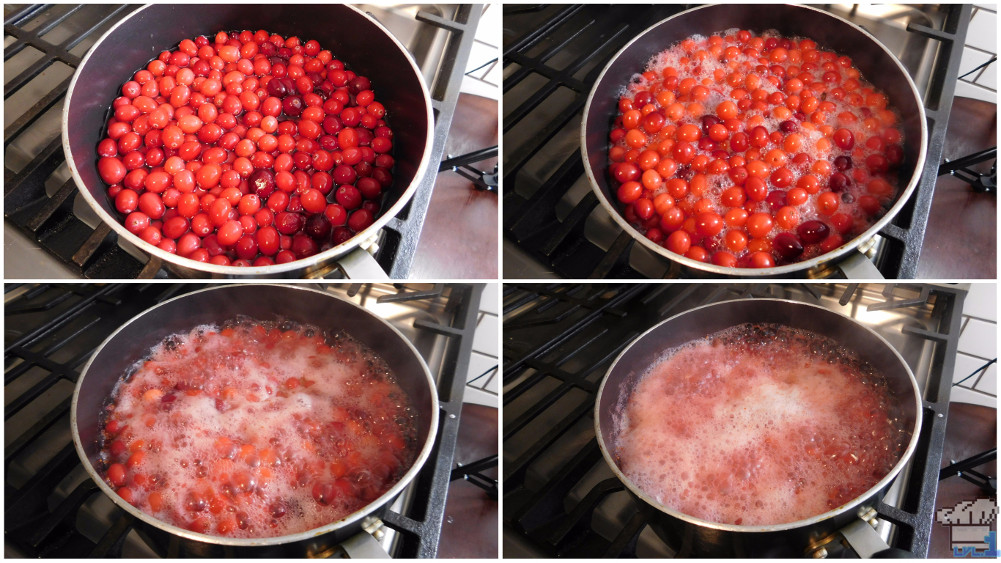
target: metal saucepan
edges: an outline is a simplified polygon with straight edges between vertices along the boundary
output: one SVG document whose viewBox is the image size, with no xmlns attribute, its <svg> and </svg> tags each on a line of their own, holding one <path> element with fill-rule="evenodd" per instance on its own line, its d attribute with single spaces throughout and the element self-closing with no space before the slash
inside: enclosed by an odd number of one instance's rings
<svg viewBox="0 0 1001 563">
<path fill-rule="evenodd" d="M 617 53 L 600 74 L 586 104 L 581 129 L 581 148 L 585 171 L 599 200 L 615 221 L 647 249 L 692 269 L 718 275 L 748 277 L 782 276 L 791 275 L 814 277 L 829 274 L 832 266 L 839 266 L 849 278 L 882 278 L 881 274 L 859 251 L 871 245 L 875 235 L 899 213 L 917 186 L 926 155 L 927 129 L 923 103 L 914 83 L 901 63 L 869 33 L 848 21 L 818 9 L 802 6 L 721 4 L 692 9 L 661 21 L 640 34 Z M 866 231 L 833 251 L 805 261 L 769 268 L 728 268 L 702 262 L 673 253 L 653 242 L 626 221 L 618 207 L 615 188 L 611 184 L 608 172 L 609 134 L 616 114 L 620 90 L 641 72 L 652 57 L 693 34 L 709 35 L 733 28 L 748 29 L 759 32 L 774 30 L 787 37 L 805 37 L 815 40 L 820 46 L 850 57 L 866 79 L 885 93 L 901 118 L 899 125 L 904 135 L 904 159 L 899 169 L 901 190 L 890 209 Z"/>
<path fill-rule="evenodd" d="M 169 546 L 180 549 L 181 553 L 214 556 L 250 555 L 299 556 L 309 553 L 321 553 L 359 532 L 369 517 L 378 517 L 398 494 L 415 478 L 434 447 L 439 411 L 435 382 L 419 353 L 400 332 L 380 317 L 354 304 L 321 291 L 300 287 L 254 284 L 250 285 L 229 285 L 197 291 L 169 300 L 140 314 L 118 329 L 100 345 L 80 375 L 72 400 L 71 421 L 74 443 L 85 468 L 104 493 L 120 507 L 144 523 L 140 529 L 153 544 L 166 553 Z M 254 539 L 217 537 L 193 532 L 161 521 L 125 502 L 105 482 L 96 470 L 99 451 L 99 419 L 115 385 L 128 369 L 166 336 L 191 329 L 201 324 L 222 322 L 243 314 L 258 320 L 292 320 L 335 332 L 343 330 L 381 356 L 395 375 L 400 386 L 410 398 L 416 414 L 418 452 L 413 465 L 393 487 L 365 507 L 341 520 L 313 530 L 285 536 Z"/>
<path fill-rule="evenodd" d="M 922 416 L 921 395 L 913 374 L 899 353 L 877 333 L 849 318 L 818 306 L 777 299 L 748 299 L 723 302 L 696 308 L 663 321 L 638 337 L 613 362 L 599 389 L 595 409 L 596 434 L 601 451 L 612 470 L 634 495 L 651 508 L 653 529 L 673 546 L 681 546 L 686 554 L 716 556 L 757 556 L 779 553 L 796 556 L 797 545 L 802 551 L 859 520 L 857 514 L 859 508 L 880 497 L 907 462 L 917 446 Z M 666 350 L 743 323 L 774 323 L 820 333 L 851 349 L 886 377 L 891 394 L 896 398 L 903 424 L 909 435 L 908 443 L 898 462 L 876 485 L 846 504 L 813 517 L 785 524 L 754 526 L 715 523 L 693 517 L 661 504 L 630 481 L 619 469 L 615 452 L 615 429 L 613 417 L 621 398 L 629 395 L 644 372 L 658 360 Z"/>
<path fill-rule="evenodd" d="M 347 255 L 361 245 L 371 244 L 381 228 L 394 218 L 411 199 L 426 171 L 432 149 L 433 119 L 429 92 L 419 69 L 403 45 L 379 23 L 355 7 L 344 5 L 290 5 L 274 3 L 247 6 L 229 5 L 150 5 L 140 8 L 112 27 L 94 46 L 84 58 L 70 84 L 63 110 L 63 145 L 70 170 L 85 199 L 105 223 L 112 227 L 118 235 L 147 253 L 160 258 L 172 272 L 183 277 L 301 277 L 319 275 L 329 272 L 339 258 L 347 262 Z M 383 211 L 373 224 L 344 243 L 306 259 L 263 267 L 245 268 L 202 263 L 166 252 L 130 233 L 122 224 L 97 170 L 97 143 L 102 140 L 111 103 L 120 93 L 121 85 L 162 51 L 174 48 L 182 39 L 242 29 L 264 29 L 280 35 L 314 39 L 360 74 L 370 78 L 394 130 L 394 181 L 382 206 Z M 368 269 L 359 274 L 368 277 L 385 277 L 373 260 L 369 260 Z M 359 257 L 352 255 L 351 262 L 365 266 Z"/>
</svg>

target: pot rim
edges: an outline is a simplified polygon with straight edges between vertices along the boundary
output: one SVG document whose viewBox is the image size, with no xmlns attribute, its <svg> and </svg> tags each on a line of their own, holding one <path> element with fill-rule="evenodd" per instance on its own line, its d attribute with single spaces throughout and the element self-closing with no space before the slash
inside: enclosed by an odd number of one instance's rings
<svg viewBox="0 0 1001 563">
<path fill-rule="evenodd" d="M 186 539 L 212 544 L 237 547 L 273 546 L 298 542 L 327 534 L 347 527 L 372 515 L 388 504 L 408 486 L 422 469 L 436 444 L 439 421 L 439 403 L 436 383 L 425 361 L 413 344 L 395 327 L 383 318 L 339 296 L 315 289 L 289 284 L 248 284 L 226 284 L 198 290 L 172 298 L 147 309 L 129 320 L 110 334 L 95 350 L 81 372 L 74 390 L 71 405 L 71 430 L 75 448 L 83 466 L 97 486 L 120 508 L 137 518 L 157 528 Z M 376 319 L 396 334 L 417 359 L 429 386 L 431 402 L 428 436 L 410 468 L 391 488 L 374 500 L 342 519 L 317 528 L 289 535 L 260 538 L 233 538 L 197 533 L 160 520 L 125 501 L 98 475 L 85 452 L 79 432 L 77 413 L 79 394 L 91 365 L 107 344 L 121 332 L 156 309 L 197 294 L 214 291 L 226 291 L 232 288 L 266 286 L 313 293 L 326 298 L 337 299 Z"/>
<path fill-rule="evenodd" d="M 917 103 L 920 127 L 919 153 L 910 179 L 889 210 L 865 231 L 832 251 L 804 261 L 768 268 L 732 268 L 699 261 L 672 252 L 650 240 L 624 218 L 614 202 L 610 201 L 603 192 L 589 165 L 586 138 L 587 120 L 598 86 L 612 66 L 633 44 L 643 39 L 656 28 L 669 21 L 703 10 L 713 8 L 717 4 L 709 4 L 686 10 L 664 19 L 652 25 L 624 45 L 608 62 L 597 77 L 585 104 L 580 129 L 580 149 L 585 171 L 592 189 L 599 201 L 615 222 L 647 249 L 660 256 L 689 268 L 723 276 L 740 277 L 760 277 L 779 276 L 817 269 L 847 255 L 872 239 L 898 214 L 913 194 L 922 175 L 927 153 L 928 135 L 925 108 L 917 88 L 909 74 L 897 58 L 877 39 L 861 27 L 836 15 L 808 5 L 788 5 L 812 13 L 813 16 L 826 16 L 849 26 L 883 51 L 894 64 L 907 83 Z"/>
<path fill-rule="evenodd" d="M 653 508 L 678 519 L 699 526 L 729 532 L 754 533 L 786 531 L 814 525 L 850 511 L 887 488 L 910 460 L 920 438 L 923 415 L 923 404 L 920 389 L 910 367 L 897 350 L 884 338 L 870 328 L 843 314 L 817 305 L 788 299 L 768 298 L 749 298 L 728 300 L 695 307 L 659 322 L 633 339 L 613 361 L 601 382 L 596 397 L 594 411 L 596 437 L 602 454 L 613 473 L 633 493 Z M 626 356 L 637 343 L 662 326 L 688 314 L 696 314 L 704 309 L 749 301 L 773 302 L 778 306 L 799 306 L 813 308 L 825 314 L 839 315 L 857 327 L 866 331 L 891 351 L 905 371 L 911 384 L 915 406 L 915 420 L 910 439 L 907 446 L 889 472 L 873 486 L 843 505 L 812 517 L 782 524 L 762 525 L 739 525 L 714 522 L 691 516 L 662 504 L 636 485 L 622 473 L 603 437 L 600 420 L 602 398 L 611 373 L 622 358 Z"/>
<path fill-rule="evenodd" d="M 370 226 L 343 243 L 310 257 L 282 264 L 246 267 L 225 266 L 201 262 L 167 252 L 143 240 L 126 229 L 123 223 L 106 210 L 88 190 L 75 164 L 68 134 L 70 104 L 76 91 L 77 80 L 97 48 L 121 26 L 146 10 L 162 6 L 158 4 L 146 4 L 117 22 L 95 42 L 81 61 L 70 82 L 64 102 L 61 120 L 63 149 L 67 156 L 66 161 L 79 192 L 104 223 L 109 226 L 120 236 L 146 254 L 157 257 L 166 264 L 173 264 L 209 275 L 225 277 L 272 277 L 291 274 L 303 268 L 334 261 L 358 247 L 368 248 L 379 235 L 381 229 L 397 216 L 410 201 L 427 172 L 434 142 L 434 120 L 430 93 L 423 76 L 412 55 L 389 30 L 373 17 L 353 5 L 340 4 L 367 19 L 387 36 L 398 48 L 417 77 L 425 104 L 427 128 L 423 155 L 410 184 L 402 190 L 397 201 L 374 220 Z"/>
</svg>

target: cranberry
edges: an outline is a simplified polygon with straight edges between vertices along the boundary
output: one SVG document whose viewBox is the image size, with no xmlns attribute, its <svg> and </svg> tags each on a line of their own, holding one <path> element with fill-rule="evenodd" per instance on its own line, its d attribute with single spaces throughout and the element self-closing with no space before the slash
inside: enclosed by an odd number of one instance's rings
<svg viewBox="0 0 1001 563">
<path fill-rule="evenodd" d="M 826 238 L 830 230 L 826 224 L 818 220 L 812 220 L 801 223 L 797 228 L 797 233 L 803 242 L 809 244 L 819 243 Z"/>
<path fill-rule="evenodd" d="M 852 168 L 853 166 L 852 158 L 846 155 L 842 155 L 835 158 L 833 164 L 836 170 L 843 172 Z"/>
<path fill-rule="evenodd" d="M 267 89 L 268 94 L 275 97 L 279 98 L 283 98 L 287 95 L 288 91 L 285 86 L 283 82 L 279 79 L 273 79 L 268 82 Z"/>
<path fill-rule="evenodd" d="M 290 117 L 298 117 L 302 112 L 304 105 L 301 97 L 297 96 L 289 96 L 284 98 L 282 102 L 283 112 Z"/>
<path fill-rule="evenodd" d="M 855 143 L 854 136 L 852 132 L 846 129 L 839 129 L 833 133 L 833 140 L 838 147 L 844 150 L 849 150 L 853 148 Z"/>
<path fill-rule="evenodd" d="M 322 212 L 309 217 L 305 222 L 304 232 L 318 242 L 323 242 L 327 240 L 330 234 L 332 227 L 330 222 Z"/>
<path fill-rule="evenodd" d="M 275 227 L 281 234 L 290 235 L 297 233 L 302 227 L 303 220 L 301 215 L 295 213 L 287 212 L 283 212 L 277 213 L 275 217 Z"/>
<path fill-rule="evenodd" d="M 780 123 L 779 127 L 782 132 L 789 133 L 795 132 L 800 128 L 794 121 L 790 120 L 785 120 Z"/>
<path fill-rule="evenodd" d="M 774 190 L 769 192 L 765 200 L 769 205 L 770 208 L 773 212 L 787 205 L 786 200 L 786 191 L 782 190 Z"/>
<path fill-rule="evenodd" d="M 801 242 L 793 233 L 783 232 L 775 236 L 773 240 L 773 247 L 785 260 L 794 261 L 803 253 L 804 248 Z"/>
<path fill-rule="evenodd" d="M 851 186 L 851 181 L 848 176 L 840 172 L 833 172 L 829 181 L 829 187 L 833 192 L 838 193 L 843 191 Z"/>
<path fill-rule="evenodd" d="M 293 236 L 292 248 L 291 249 L 297 258 L 304 258 L 316 254 L 319 249 L 317 242 L 307 234 L 303 233 L 298 233 Z"/>
<path fill-rule="evenodd" d="M 704 134 L 708 135 L 710 128 L 715 125 L 721 122 L 718 117 L 711 115 L 704 115 L 701 120 L 701 129 Z"/>
<path fill-rule="evenodd" d="M 256 169 L 250 176 L 248 180 L 255 194 L 261 199 L 265 199 L 275 191 L 275 177 L 271 170 L 265 169 Z"/>
</svg>

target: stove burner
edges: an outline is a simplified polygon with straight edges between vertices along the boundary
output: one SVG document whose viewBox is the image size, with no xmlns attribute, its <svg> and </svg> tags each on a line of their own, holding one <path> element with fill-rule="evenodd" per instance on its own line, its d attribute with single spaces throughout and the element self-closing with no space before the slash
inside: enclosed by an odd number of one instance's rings
<svg viewBox="0 0 1001 563">
<path fill-rule="evenodd" d="M 878 332 L 902 355 L 914 373 L 924 396 L 924 422 L 917 451 L 881 501 L 876 503 L 881 535 L 892 547 L 927 556 L 953 371 L 962 318 L 963 286 L 934 284 L 732 284 L 504 284 L 504 413 L 505 553 L 537 557 L 625 557 L 654 557 L 683 555 L 685 546 L 666 545 L 647 525 L 654 509 L 633 499 L 603 460 L 594 433 L 593 409 L 598 387 L 613 359 L 644 330 L 664 319 L 700 305 L 738 298 L 772 297 L 817 304 L 853 318 Z M 777 556 L 803 556 L 808 546 L 799 549 Z M 837 555 L 833 545 L 828 545 L 829 555 Z"/>
</svg>

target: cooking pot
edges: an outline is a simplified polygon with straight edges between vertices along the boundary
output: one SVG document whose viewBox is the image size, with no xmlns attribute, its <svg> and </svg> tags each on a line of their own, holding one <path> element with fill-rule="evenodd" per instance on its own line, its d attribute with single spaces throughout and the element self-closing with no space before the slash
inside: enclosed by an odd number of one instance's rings
<svg viewBox="0 0 1001 563">
<path fill-rule="evenodd" d="M 372 537 L 361 531 L 384 511 L 395 497 L 415 478 L 433 449 L 438 422 L 438 400 L 434 381 L 425 363 L 413 345 L 388 322 L 359 306 L 321 291 L 300 287 L 255 284 L 251 285 L 229 285 L 196 291 L 164 302 L 140 314 L 112 333 L 97 349 L 81 373 L 72 398 L 71 421 L 74 444 L 85 468 L 104 493 L 120 507 L 143 523 L 139 529 L 161 553 L 174 552 L 207 556 L 255 555 L 294 556 L 322 553 L 350 537 Z M 243 314 L 259 321 L 288 320 L 308 324 L 333 332 L 342 330 L 378 354 L 387 364 L 410 399 L 416 416 L 418 452 L 412 466 L 394 486 L 368 505 L 343 519 L 312 530 L 284 536 L 254 539 L 217 537 L 193 532 L 159 520 L 122 500 L 97 472 L 99 451 L 99 420 L 116 384 L 131 366 L 146 356 L 151 348 L 169 335 L 188 331 L 201 324 L 222 322 Z"/>
<path fill-rule="evenodd" d="M 430 96 L 420 71 L 405 48 L 381 24 L 355 7 L 344 5 L 289 5 L 273 3 L 248 6 L 228 5 L 148 5 L 138 9 L 113 26 L 84 57 L 70 84 L 63 110 L 63 146 L 71 172 L 85 199 L 100 218 L 123 238 L 146 253 L 160 258 L 173 273 L 183 277 L 288 277 L 321 276 L 333 270 L 337 261 L 349 277 L 387 277 L 365 249 L 377 244 L 378 232 L 399 213 L 412 197 L 425 174 L 432 149 L 433 121 Z M 242 29 L 262 29 L 285 36 L 315 39 L 359 74 L 369 77 L 380 102 L 386 106 L 389 123 L 394 129 L 394 158 L 393 183 L 382 204 L 382 214 L 367 228 L 348 241 L 310 257 L 285 264 L 248 268 L 203 263 L 166 252 L 126 230 L 97 171 L 97 145 L 103 137 L 112 101 L 120 94 L 121 85 L 162 51 L 172 49 L 184 38 Z"/>
<path fill-rule="evenodd" d="M 638 337 L 614 360 L 599 389 L 595 407 L 596 435 L 601 451 L 613 472 L 650 511 L 652 528 L 671 546 L 681 546 L 683 554 L 706 556 L 787 556 L 805 555 L 807 550 L 823 544 L 840 531 L 846 537 L 864 533 L 864 526 L 875 535 L 868 523 L 872 513 L 861 523 L 860 517 L 885 491 L 907 462 L 917 446 L 922 415 L 921 395 L 913 374 L 899 353 L 877 333 L 849 318 L 818 306 L 779 299 L 745 299 L 718 303 L 692 309 L 661 322 Z M 870 489 L 841 506 L 806 519 L 777 525 L 742 525 L 715 523 L 688 515 L 660 503 L 637 486 L 620 470 L 615 452 L 616 434 L 615 415 L 647 369 L 662 359 L 664 351 L 743 323 L 773 323 L 826 335 L 851 350 L 885 376 L 890 394 L 896 400 L 907 442 L 906 448 L 893 468 Z"/>
<path fill-rule="evenodd" d="M 805 6 L 720 4 L 709 5 L 679 13 L 650 27 L 624 46 L 602 70 L 587 100 L 581 127 L 581 148 L 585 171 L 600 202 L 618 224 L 647 249 L 691 269 L 711 274 L 742 277 L 789 276 L 821 277 L 831 275 L 835 265 L 850 279 L 881 279 L 882 275 L 862 253 L 873 246 L 876 234 L 900 212 L 917 186 L 926 155 L 927 129 L 923 103 L 914 83 L 900 62 L 871 35 L 856 25 L 824 11 Z M 835 250 L 802 262 L 767 268 L 728 268 L 678 255 L 655 243 L 626 221 L 618 207 L 616 192 L 608 173 L 609 134 L 618 111 L 617 105 L 621 90 L 643 70 L 652 57 L 693 34 L 710 35 L 732 28 L 746 29 L 758 32 L 774 30 L 787 37 L 804 37 L 812 39 L 822 47 L 850 57 L 866 79 L 888 96 L 890 106 L 897 110 L 904 139 L 904 159 L 899 169 L 901 190 L 889 210 L 864 232 Z"/>
</svg>

